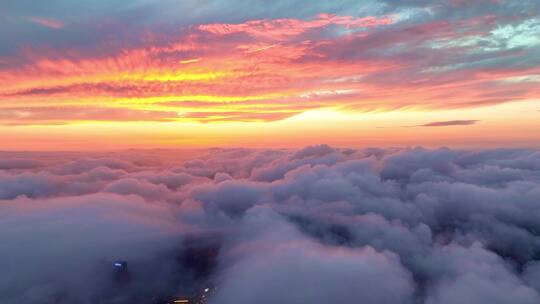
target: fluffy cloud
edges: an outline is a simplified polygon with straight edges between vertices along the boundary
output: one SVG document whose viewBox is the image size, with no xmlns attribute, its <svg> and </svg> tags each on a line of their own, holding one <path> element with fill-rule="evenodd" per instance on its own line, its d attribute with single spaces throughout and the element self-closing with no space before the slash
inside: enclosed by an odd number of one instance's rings
<svg viewBox="0 0 540 304">
<path fill-rule="evenodd" d="M 210 296 L 210 303 L 312 303 L 335 302 L 452 304 L 457 303 L 513 303 L 526 304 L 539 303 L 540 217 L 540 152 L 532 150 L 497 150 L 471 151 L 444 149 L 342 149 L 321 145 L 298 150 L 214 149 L 188 152 L 152 151 L 127 151 L 122 153 L 4 153 L 0 178 L 0 242 L 5 249 L 0 252 L 0 266 L 7 274 L 0 279 L 0 302 L 5 303 L 62 303 L 103 301 L 107 303 L 155 302 L 157 297 L 167 297 L 194 292 L 209 283 L 219 286 Z M 115 260 L 128 260 L 131 281 L 120 287 L 112 276 L 111 262 Z"/>
</svg>

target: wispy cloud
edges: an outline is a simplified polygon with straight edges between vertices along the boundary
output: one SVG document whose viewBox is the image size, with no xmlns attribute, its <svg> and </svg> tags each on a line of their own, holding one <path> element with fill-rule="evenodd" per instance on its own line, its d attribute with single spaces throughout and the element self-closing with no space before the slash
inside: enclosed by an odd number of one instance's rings
<svg viewBox="0 0 540 304">
<path fill-rule="evenodd" d="M 423 124 L 415 125 L 404 125 L 400 126 L 384 127 L 376 127 L 381 129 L 390 128 L 408 128 L 429 127 L 441 127 L 458 126 L 462 126 L 473 125 L 480 121 L 478 120 L 451 120 L 447 121 L 439 121 L 431 122 Z"/>
<path fill-rule="evenodd" d="M 317 109 L 332 109 L 345 112 L 384 111 L 421 107 L 427 111 L 467 108 L 538 99 L 540 90 L 533 78 L 540 73 L 536 39 L 521 39 L 513 50 L 503 45 L 516 45 L 505 40 L 514 33 L 531 33 L 537 28 L 537 18 L 523 16 L 511 22 L 505 18 L 518 8 L 501 3 L 493 4 L 495 12 L 487 12 L 482 5 L 466 5 L 445 4 L 428 16 L 423 13 L 432 9 L 414 1 L 418 9 L 412 11 L 395 4 L 395 9 L 358 13 L 333 9 L 334 5 L 323 1 L 310 8 L 309 13 L 270 9 L 260 14 L 251 14 L 251 9 L 236 6 L 237 18 L 223 18 L 219 13 L 205 18 L 194 12 L 189 19 L 169 27 L 153 14 L 162 11 L 127 11 L 121 16 L 97 17 L 90 23 L 81 23 L 67 31 L 54 31 L 54 42 L 46 35 L 29 43 L 14 43 L 25 51 L 0 58 L 0 95 L 5 103 L 0 106 L 0 110 L 14 104 L 34 107 L 44 99 L 45 106 L 74 105 L 84 107 L 100 104 L 132 109 L 145 116 L 144 110 L 163 111 L 161 103 L 175 101 L 184 102 L 171 110 L 183 113 L 193 121 L 222 119 L 243 121 L 247 118 L 286 118 L 292 114 Z M 37 16 L 32 13 L 21 14 L 19 19 L 52 29 L 66 28 L 69 24 L 48 16 L 64 16 L 61 10 L 46 16 Z M 406 127 L 429 127 L 471 125 L 477 121 L 457 121 L 412 124 Z M 144 30 L 132 24 L 136 17 L 147 17 Z M 91 37 L 97 40 L 86 43 L 73 37 Z M 348 0 L 339 7 L 353 6 L 354 1 Z M 451 19 L 441 12 L 446 10 L 454 12 Z M 403 121 L 397 121 L 391 125 L 404 127 Z M 188 106 L 188 101 L 197 101 L 197 106 Z M 275 6 L 265 2 L 264 10 Z M 172 10 L 166 3 L 159 8 Z M 238 101 L 254 100 L 248 104 Z M 300 102 L 304 110 L 297 110 Z"/>
<path fill-rule="evenodd" d="M 27 19 L 31 22 L 42 26 L 45 27 L 53 29 L 60 29 L 64 28 L 65 24 L 61 21 L 57 19 L 41 17 L 28 17 Z"/>
<path fill-rule="evenodd" d="M 436 127 L 455 126 L 474 125 L 479 121 L 477 120 L 451 120 L 449 121 L 440 121 L 432 122 L 420 125 L 418 126 L 423 127 Z"/>
<path fill-rule="evenodd" d="M 2 108 L 0 115 L 0 125 L 51 125 L 66 124 L 75 121 L 172 121 L 178 117 L 177 113 L 173 111 L 150 111 L 119 108 L 115 108 L 92 106 L 81 107 L 79 106 L 73 106 L 53 107 L 20 107 Z"/>
<path fill-rule="evenodd" d="M 191 58 L 193 59 L 188 59 L 180 60 L 179 63 L 184 64 L 188 64 L 200 62 L 203 59 L 201 58 Z"/>
</svg>

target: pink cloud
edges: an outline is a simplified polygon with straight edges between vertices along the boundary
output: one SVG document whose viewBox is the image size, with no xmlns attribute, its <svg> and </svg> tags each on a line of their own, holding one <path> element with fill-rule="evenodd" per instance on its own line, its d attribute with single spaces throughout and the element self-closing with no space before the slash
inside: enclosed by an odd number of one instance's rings
<svg viewBox="0 0 540 304">
<path fill-rule="evenodd" d="M 410 107 L 429 109 L 463 108 L 536 98 L 540 94 L 535 83 L 508 81 L 504 79 L 538 74 L 538 67 L 495 65 L 482 62 L 464 69 L 461 61 L 479 61 L 468 53 L 477 47 L 450 44 L 455 40 L 467 40 L 482 35 L 486 27 L 494 27 L 496 19 L 490 16 L 456 21 L 434 20 L 416 24 L 396 24 L 399 20 L 393 16 L 367 17 L 358 18 L 328 14 L 320 14 L 305 20 L 290 18 L 252 20 L 237 24 L 215 23 L 189 27 L 159 43 L 153 38 L 147 41 L 146 46 L 125 47 L 106 55 L 64 50 L 28 49 L 22 52 L 28 62 L 24 65 L 9 65 L 0 71 L 0 96 L 7 101 L 0 118 L 4 124 L 59 123 L 72 120 L 163 121 L 175 119 L 205 122 L 224 121 L 272 121 L 285 119 L 310 109 L 331 108 L 346 111 L 394 110 Z M 170 111 L 141 111 L 133 102 L 133 98 L 155 98 L 155 103 L 168 107 Z M 87 100 L 98 100 L 104 104 L 119 101 L 130 103 L 131 110 L 95 106 Z M 56 113 L 56 107 L 73 103 L 70 112 Z M 503 56 L 517 59 L 524 51 L 512 50 Z M 50 98 L 41 107 L 37 103 L 46 98 Z M 207 100 L 197 100 L 197 96 L 208 96 Z M 8 104 L 25 104 L 14 108 Z M 175 112 L 182 112 L 180 119 Z"/>
<path fill-rule="evenodd" d="M 262 38 L 268 38 L 274 40 L 284 40 L 288 38 L 302 34 L 310 30 L 322 28 L 331 25 L 337 25 L 342 26 L 348 29 L 359 28 L 366 28 L 391 24 L 394 22 L 394 18 L 389 16 L 384 16 L 379 18 L 370 16 L 361 18 L 356 18 L 349 16 L 340 16 L 329 14 L 321 14 L 312 20 L 289 19 L 261 20 L 254 20 L 243 23 L 235 24 L 224 24 L 220 23 L 201 25 L 198 28 L 203 31 L 218 35 L 226 35 L 240 33 L 245 33 L 251 36 Z"/>
</svg>

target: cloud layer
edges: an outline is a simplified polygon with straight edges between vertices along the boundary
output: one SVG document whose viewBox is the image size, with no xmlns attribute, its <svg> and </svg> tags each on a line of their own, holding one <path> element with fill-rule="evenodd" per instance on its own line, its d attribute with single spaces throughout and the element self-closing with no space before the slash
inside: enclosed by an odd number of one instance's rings
<svg viewBox="0 0 540 304">
<path fill-rule="evenodd" d="M 428 304 L 495 303 L 534 304 L 540 302 L 540 223 L 540 152 L 532 150 L 496 150 L 468 151 L 444 149 L 340 149 L 322 145 L 295 150 L 216 149 L 193 151 L 188 155 L 179 151 L 127 151 L 120 153 L 78 153 L 2 152 L 0 179 L 0 266 L 0 303 L 13 303 L 152 303 L 156 298 L 187 294 L 210 282 L 218 286 L 209 303 L 368 303 L 424 303 Z M 115 281 L 111 264 L 117 260 L 128 260 L 130 279 L 127 284 Z"/>
</svg>

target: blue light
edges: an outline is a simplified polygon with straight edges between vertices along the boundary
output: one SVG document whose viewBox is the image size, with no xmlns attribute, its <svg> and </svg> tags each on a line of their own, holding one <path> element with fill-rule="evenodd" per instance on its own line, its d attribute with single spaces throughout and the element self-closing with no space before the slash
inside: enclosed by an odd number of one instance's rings
<svg viewBox="0 0 540 304">
<path fill-rule="evenodd" d="M 120 263 L 114 263 L 114 266 L 118 267 L 122 267 L 122 264 Z"/>
</svg>

